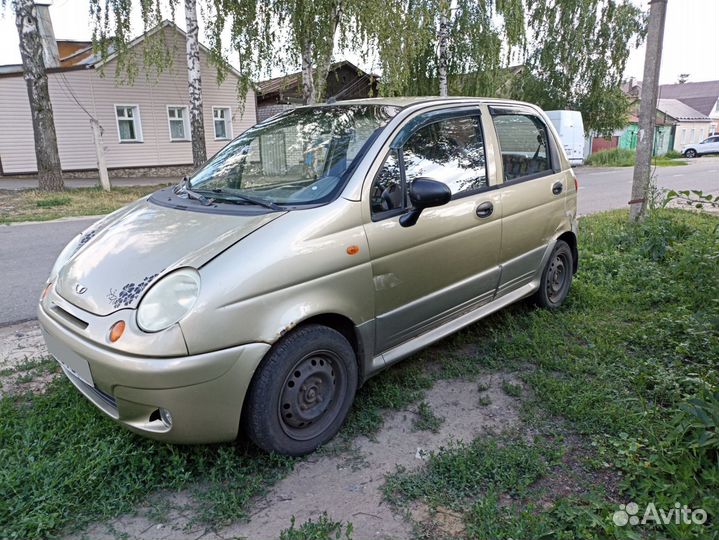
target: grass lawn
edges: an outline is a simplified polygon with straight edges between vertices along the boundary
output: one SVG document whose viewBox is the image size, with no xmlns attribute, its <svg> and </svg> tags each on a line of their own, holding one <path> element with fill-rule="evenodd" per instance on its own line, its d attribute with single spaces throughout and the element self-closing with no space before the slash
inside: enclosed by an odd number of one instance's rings
<svg viewBox="0 0 719 540">
<path fill-rule="evenodd" d="M 616 148 L 610 150 L 600 151 L 589 156 L 585 162 L 587 166 L 608 167 L 634 167 L 636 159 L 636 151 Z M 674 157 L 676 153 L 666 155 L 652 157 L 652 165 L 662 167 L 687 165 L 689 162 Z"/>
<path fill-rule="evenodd" d="M 30 221 L 44 221 L 73 216 L 102 215 L 109 213 L 129 203 L 156 191 L 163 186 L 153 186 L 121 187 L 113 188 L 111 192 L 105 192 L 100 187 L 67 189 L 59 193 L 52 193 L 36 190 L 0 190 L 0 224 Z"/>
<path fill-rule="evenodd" d="M 360 433 L 374 434 L 382 425 L 382 409 L 403 409 L 414 403 L 421 404 L 417 429 L 434 430 L 442 421 L 442 410 L 430 411 L 421 403 L 424 392 L 436 379 L 470 378 L 494 370 L 517 370 L 527 388 L 503 383 L 502 392 L 522 402 L 522 428 L 451 445 L 430 457 L 422 468 L 388 475 L 384 491 L 387 501 L 415 521 L 416 538 L 438 538 L 452 534 L 473 538 L 654 538 L 718 538 L 716 520 L 719 513 L 719 402 L 717 362 L 719 355 L 719 218 L 677 210 L 660 210 L 642 225 L 629 226 L 623 211 L 584 217 L 580 224 L 580 267 L 566 306 L 555 313 L 537 309 L 528 302 L 519 303 L 476 324 L 366 383 L 339 438 L 340 445 Z M 291 470 L 298 460 L 262 454 L 245 443 L 189 447 L 175 447 L 142 439 L 117 427 L 98 413 L 69 383 L 59 377 L 43 395 L 4 396 L 0 406 L 0 538 L 41 538 L 126 512 L 158 490 L 190 489 L 198 503 L 198 520 L 218 525 L 247 516 L 251 499 Z M 710 520 L 704 526 L 677 524 L 616 527 L 611 514 L 630 501 L 669 510 L 676 502 L 707 511 Z M 337 523 L 324 516 L 307 524 L 288 524 L 283 539 L 350 537 L 352 523 Z M 411 512 L 418 507 L 424 508 L 434 529 Z"/>
</svg>

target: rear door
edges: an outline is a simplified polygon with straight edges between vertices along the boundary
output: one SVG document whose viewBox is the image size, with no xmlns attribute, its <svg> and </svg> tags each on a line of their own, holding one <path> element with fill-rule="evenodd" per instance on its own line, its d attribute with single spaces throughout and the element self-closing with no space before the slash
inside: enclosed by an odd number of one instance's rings
<svg viewBox="0 0 719 540">
<path fill-rule="evenodd" d="M 465 108 L 458 110 L 444 110 L 421 114 L 411 119 L 394 139 L 363 198 L 367 200 L 365 226 L 372 263 L 376 312 L 376 353 L 385 351 L 492 299 L 499 277 L 498 261 L 501 236 L 501 204 L 496 191 L 489 184 L 484 140 L 479 107 Z M 447 184 L 453 193 L 452 200 L 446 205 L 424 210 L 417 223 L 407 228 L 400 226 L 399 217 L 409 209 L 408 187 L 417 177 L 427 177 Z"/>
<path fill-rule="evenodd" d="M 537 273 L 548 244 L 565 220 L 565 202 L 570 174 L 561 170 L 560 159 L 555 140 L 541 117 L 531 108 L 518 105 L 490 107 L 499 153 L 498 160 L 503 182 L 500 188 L 503 215 L 502 226 L 502 239 L 500 252 L 501 274 L 497 297 L 501 296 L 528 284 Z"/>
</svg>

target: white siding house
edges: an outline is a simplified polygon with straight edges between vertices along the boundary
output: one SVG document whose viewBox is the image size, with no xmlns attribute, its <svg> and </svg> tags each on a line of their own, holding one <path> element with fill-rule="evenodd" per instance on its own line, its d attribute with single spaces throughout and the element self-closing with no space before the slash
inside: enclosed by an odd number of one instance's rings
<svg viewBox="0 0 719 540">
<path fill-rule="evenodd" d="M 136 39 L 132 44 L 137 50 L 139 72 L 131 85 L 123 85 L 116 80 L 115 73 L 117 62 L 111 55 L 104 64 L 92 52 L 87 43 L 60 42 L 60 66 L 47 70 L 62 168 L 66 171 L 90 170 L 98 167 L 90 124 L 90 115 L 98 120 L 103 130 L 103 141 L 108 169 L 117 169 L 174 166 L 192 166 L 192 156 L 188 112 L 188 98 L 184 32 L 171 22 L 166 20 L 156 31 L 163 32 L 172 55 L 172 67 L 158 75 L 146 75 L 142 66 L 143 37 Z M 0 66 L 0 171 L 5 175 L 37 172 L 34 148 L 34 140 L 27 92 L 21 66 Z M 215 67 L 210 65 L 207 50 L 203 48 L 201 54 L 204 117 L 207 151 L 209 157 L 226 145 L 228 141 L 253 125 L 256 118 L 254 94 L 251 89 L 242 103 L 237 98 L 237 72 L 230 71 L 222 83 L 218 84 Z"/>
</svg>

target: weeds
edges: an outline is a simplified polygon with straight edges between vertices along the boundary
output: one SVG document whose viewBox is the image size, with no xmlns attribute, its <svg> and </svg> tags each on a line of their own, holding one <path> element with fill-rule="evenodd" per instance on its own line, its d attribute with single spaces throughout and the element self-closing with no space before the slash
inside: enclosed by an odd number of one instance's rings
<svg viewBox="0 0 719 540">
<path fill-rule="evenodd" d="M 417 416 L 413 423 L 413 429 L 416 431 L 429 431 L 433 433 L 438 433 L 441 426 L 445 419 L 436 415 L 431 408 L 426 402 L 420 402 L 417 408 Z"/>
<path fill-rule="evenodd" d="M 634 166 L 636 159 L 636 151 L 627 149 L 617 148 L 601 151 L 590 155 L 585 161 L 586 165 L 602 167 L 629 167 Z M 652 165 L 661 166 L 676 166 L 687 165 L 686 161 L 679 160 L 675 159 L 682 156 L 671 152 L 666 153 L 668 154 L 652 157 Z"/>
<path fill-rule="evenodd" d="M 291 526 L 287 529 L 283 530 L 280 535 L 280 540 L 352 540 L 353 526 L 350 522 L 345 523 L 333 521 L 329 518 L 326 512 L 324 512 L 315 522 L 311 519 L 305 522 L 298 528 L 295 527 L 295 517 L 291 517 Z"/>
</svg>

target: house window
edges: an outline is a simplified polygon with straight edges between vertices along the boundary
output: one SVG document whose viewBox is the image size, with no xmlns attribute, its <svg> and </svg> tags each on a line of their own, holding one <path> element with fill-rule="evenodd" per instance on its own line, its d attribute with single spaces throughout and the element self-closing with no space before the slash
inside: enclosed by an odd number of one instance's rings
<svg viewBox="0 0 719 540">
<path fill-rule="evenodd" d="M 142 135 L 140 114 L 138 105 L 115 105 L 119 142 L 142 142 Z"/>
<path fill-rule="evenodd" d="M 691 143 L 695 142 L 694 135 L 695 137 L 695 129 L 693 128 L 691 128 L 690 133 L 690 138 L 689 142 Z"/>
<path fill-rule="evenodd" d="M 683 144 L 685 143 L 686 135 L 686 129 L 684 128 L 681 129 L 680 143 Z"/>
<path fill-rule="evenodd" d="M 704 128 L 701 128 L 699 132 L 699 141 L 703 141 L 704 137 Z"/>
<path fill-rule="evenodd" d="M 189 139 L 187 107 L 177 106 L 167 106 L 170 138 L 171 141 L 185 141 Z"/>
<path fill-rule="evenodd" d="M 231 113 L 230 108 L 225 108 L 213 107 L 214 133 L 215 139 L 222 140 L 232 139 Z"/>
</svg>

